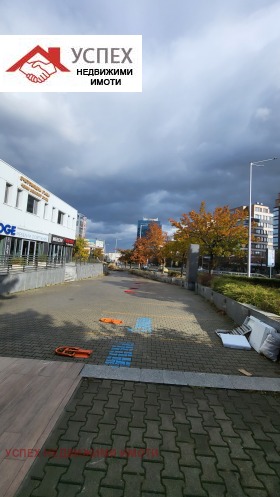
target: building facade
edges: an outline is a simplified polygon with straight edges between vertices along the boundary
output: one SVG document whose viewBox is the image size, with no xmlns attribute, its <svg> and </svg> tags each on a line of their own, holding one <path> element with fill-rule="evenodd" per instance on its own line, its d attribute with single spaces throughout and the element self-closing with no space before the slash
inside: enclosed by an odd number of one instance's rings
<svg viewBox="0 0 280 497">
<path fill-rule="evenodd" d="M 162 227 L 162 225 L 158 218 L 143 218 L 142 220 L 138 220 L 137 229 L 137 238 L 142 238 L 146 236 L 149 228 L 149 225 L 153 223 L 157 224 L 161 229 Z"/>
<path fill-rule="evenodd" d="M 8 164 L 0 159 L 0 260 L 4 257 L 24 257 L 28 259 L 43 256 L 47 256 L 53 261 L 61 262 L 70 260 L 76 236 L 77 210 L 72 207 L 37 183 Z"/>
<path fill-rule="evenodd" d="M 280 193 L 278 193 L 278 197 L 275 201 L 275 205 L 273 209 L 273 247 L 275 250 L 279 250 L 280 246 Z"/>
<path fill-rule="evenodd" d="M 266 266 L 267 249 L 273 249 L 273 213 L 271 213 L 269 207 L 258 202 L 251 205 L 252 219 L 252 230 L 251 253 L 251 263 L 253 267 Z M 246 210 L 248 215 L 249 210 L 248 206 L 241 206 L 230 210 L 234 211 L 237 210 Z M 245 220 L 245 225 L 248 226 L 249 216 Z"/>
<path fill-rule="evenodd" d="M 85 238 L 86 236 L 87 218 L 86 216 L 80 213 L 77 214 L 76 229 L 76 238 Z"/>
</svg>

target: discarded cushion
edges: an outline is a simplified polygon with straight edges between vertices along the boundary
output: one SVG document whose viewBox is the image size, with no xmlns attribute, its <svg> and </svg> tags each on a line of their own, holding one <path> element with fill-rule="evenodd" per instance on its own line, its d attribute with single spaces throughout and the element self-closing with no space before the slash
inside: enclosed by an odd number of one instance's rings
<svg viewBox="0 0 280 497">
<path fill-rule="evenodd" d="M 274 362 L 276 362 L 278 358 L 280 350 L 280 334 L 276 332 L 276 333 L 269 333 L 262 345 L 259 352 Z"/>
</svg>

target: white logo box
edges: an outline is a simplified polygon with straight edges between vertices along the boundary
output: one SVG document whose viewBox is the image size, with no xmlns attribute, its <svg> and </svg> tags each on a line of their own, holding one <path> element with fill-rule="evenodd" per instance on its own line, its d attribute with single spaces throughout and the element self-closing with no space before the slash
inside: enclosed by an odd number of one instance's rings
<svg viewBox="0 0 280 497">
<path fill-rule="evenodd" d="M 142 35 L 137 35 L 1 35 L 0 40 L 0 92 L 142 92 Z"/>
</svg>

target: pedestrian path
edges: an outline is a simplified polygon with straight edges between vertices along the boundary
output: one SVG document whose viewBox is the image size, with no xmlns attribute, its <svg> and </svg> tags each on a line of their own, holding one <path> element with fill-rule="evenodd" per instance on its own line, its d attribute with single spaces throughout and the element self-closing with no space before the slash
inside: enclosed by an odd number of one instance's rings
<svg viewBox="0 0 280 497">
<path fill-rule="evenodd" d="M 17 497 L 69 497 L 195 497 L 275 497 L 280 495 L 280 398 L 279 394 L 207 388 L 193 388 L 184 386 L 102 379 L 84 378 L 30 471 Z"/>
<path fill-rule="evenodd" d="M 182 288 L 147 280 L 135 285 L 135 278 L 127 274 L 113 274 L 101 280 L 78 282 L 24 293 L 0 303 L 0 497 L 19 497 L 119 497 L 178 497 L 233 497 L 237 496 L 272 497 L 280 496 L 280 422 L 279 363 L 272 363 L 254 351 L 225 349 L 214 331 L 218 328 L 231 328 L 233 323 L 200 297 Z M 54 354 L 55 348 L 64 345 L 93 349 L 90 359 L 62 358 Z M 107 317 L 123 321 L 121 325 L 99 322 L 100 318 Z M 250 371 L 253 377 L 245 377 L 238 371 L 242 368 Z M 133 293 L 123 292 L 134 286 Z M 21 487 L 15 492 L 24 477 Z"/>
<path fill-rule="evenodd" d="M 169 370 L 232 375 L 240 376 L 239 369 L 246 369 L 255 377 L 269 377 L 279 378 L 279 363 L 273 363 L 253 350 L 245 351 L 224 348 L 219 337 L 215 333 L 215 329 L 231 329 L 235 326 L 232 321 L 195 293 L 176 286 L 145 279 L 139 285 L 134 284 L 140 279 L 125 273 L 114 273 L 102 279 L 80 281 L 33 291 L 24 292 L 0 302 L 0 356 L 31 358 L 47 360 L 64 360 L 54 354 L 56 348 L 62 346 L 74 346 L 93 350 L 92 356 L 82 361 L 89 364 L 104 365 L 113 346 L 120 347 L 128 343 L 133 343 L 133 351 L 129 361 L 132 368 Z M 120 320 L 124 323 L 120 325 L 99 322 L 102 317 Z M 128 294 L 123 291 L 135 286 L 134 294 Z"/>
</svg>

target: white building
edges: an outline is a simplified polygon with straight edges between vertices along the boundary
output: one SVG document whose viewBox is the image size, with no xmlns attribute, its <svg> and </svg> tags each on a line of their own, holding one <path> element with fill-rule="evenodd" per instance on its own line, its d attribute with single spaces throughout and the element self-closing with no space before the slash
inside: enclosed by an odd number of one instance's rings
<svg viewBox="0 0 280 497">
<path fill-rule="evenodd" d="M 262 203 L 257 202 L 251 206 L 252 220 L 252 229 L 251 252 L 251 258 L 252 266 L 266 266 L 266 255 L 267 249 L 273 249 L 273 213 L 270 212 L 270 208 Z M 241 206 L 230 210 L 232 211 L 239 210 L 245 210 L 248 215 L 249 211 L 248 206 Z M 243 223 L 248 227 L 248 216 Z"/>
<path fill-rule="evenodd" d="M 53 260 L 60 261 L 70 259 L 75 241 L 77 210 L 51 193 L 31 179 L 0 159 L 0 259 L 4 256 L 20 256 L 31 257 L 47 255 Z"/>
</svg>

